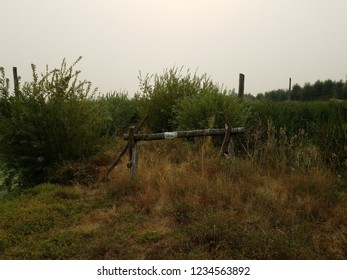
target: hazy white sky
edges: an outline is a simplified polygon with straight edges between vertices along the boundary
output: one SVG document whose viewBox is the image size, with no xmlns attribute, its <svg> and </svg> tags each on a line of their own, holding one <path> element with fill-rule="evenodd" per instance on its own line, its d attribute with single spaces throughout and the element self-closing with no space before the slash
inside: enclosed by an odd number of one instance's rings
<svg viewBox="0 0 347 280">
<path fill-rule="evenodd" d="M 30 63 L 36 64 L 39 72 L 43 72 L 47 63 L 50 68 L 59 67 L 64 57 L 70 64 L 80 56 L 84 58 L 78 65 L 78 69 L 82 70 L 81 77 L 89 80 L 104 93 L 114 90 L 127 90 L 130 96 L 140 89 L 137 77 L 140 69 L 143 74 L 162 73 L 164 69 L 184 66 L 194 72 L 198 68 L 198 74 L 207 73 L 214 82 L 225 85 L 229 89 L 238 88 L 238 76 L 240 72 L 246 75 L 245 92 L 255 94 L 273 89 L 288 88 L 288 78 L 292 77 L 293 83 L 314 82 L 318 79 L 346 80 L 347 71 L 347 0 L 341 0 L 0 0 L 1 13 L 0 66 L 4 66 L 8 77 L 12 78 L 12 66 L 17 66 L 19 74 L 23 80 L 31 80 Z"/>
</svg>

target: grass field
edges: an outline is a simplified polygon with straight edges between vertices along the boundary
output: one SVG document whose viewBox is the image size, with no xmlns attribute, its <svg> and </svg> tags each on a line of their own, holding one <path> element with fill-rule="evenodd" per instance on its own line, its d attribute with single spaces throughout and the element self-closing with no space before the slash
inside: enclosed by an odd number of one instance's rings
<svg viewBox="0 0 347 280">
<path fill-rule="evenodd" d="M 140 143 L 140 164 L 136 181 L 131 181 L 124 161 L 112 172 L 109 181 L 85 185 L 76 184 L 71 186 L 43 184 L 18 194 L 12 193 L 0 202 L 0 259 L 7 259 L 347 259 L 347 199 L 345 179 L 328 170 L 318 162 L 306 166 L 305 170 L 279 168 L 275 173 L 269 166 L 259 166 L 254 159 L 247 157 L 230 160 L 218 158 L 218 150 L 212 146 L 208 138 L 194 143 L 178 140 Z M 111 153 L 116 154 L 121 149 L 118 145 Z"/>
</svg>

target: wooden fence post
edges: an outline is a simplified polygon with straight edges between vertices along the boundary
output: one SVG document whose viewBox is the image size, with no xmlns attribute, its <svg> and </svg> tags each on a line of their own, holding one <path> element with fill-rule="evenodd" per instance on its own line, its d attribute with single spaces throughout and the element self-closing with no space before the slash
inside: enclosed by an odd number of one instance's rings
<svg viewBox="0 0 347 280">
<path fill-rule="evenodd" d="M 230 159 L 234 159 L 235 155 L 235 150 L 233 141 L 232 136 L 232 128 L 231 123 L 227 115 L 222 112 L 221 113 L 224 118 L 225 122 L 225 135 L 220 152 L 219 156 L 225 156 Z"/>
<path fill-rule="evenodd" d="M 19 88 L 19 83 L 17 71 L 17 67 L 13 67 L 13 72 L 14 84 L 14 88 L 15 96 L 18 96 Z"/>
<path fill-rule="evenodd" d="M 109 175 L 113 169 L 120 161 L 123 156 L 126 152 L 129 147 L 129 140 L 127 144 L 128 145 L 126 145 L 116 159 L 109 168 L 106 174 L 106 179 L 108 179 Z M 148 115 L 146 115 L 135 130 L 134 132 L 136 133 L 139 132 L 148 117 Z"/>
<path fill-rule="evenodd" d="M 131 168 L 130 166 L 131 178 L 133 180 L 137 179 L 136 178 L 137 173 L 138 159 L 138 148 L 136 142 L 135 143 L 132 149 Z"/>
<path fill-rule="evenodd" d="M 244 94 L 244 90 L 245 76 L 244 74 L 240 73 L 239 76 L 239 86 L 238 97 L 242 99 L 243 99 Z"/>
<path fill-rule="evenodd" d="M 128 168 L 130 169 L 131 175 L 132 180 L 134 180 L 136 176 L 137 167 L 138 161 L 138 152 L 136 142 L 134 138 L 135 132 L 135 127 L 133 126 L 132 125 L 129 129 L 129 159 Z"/>
</svg>

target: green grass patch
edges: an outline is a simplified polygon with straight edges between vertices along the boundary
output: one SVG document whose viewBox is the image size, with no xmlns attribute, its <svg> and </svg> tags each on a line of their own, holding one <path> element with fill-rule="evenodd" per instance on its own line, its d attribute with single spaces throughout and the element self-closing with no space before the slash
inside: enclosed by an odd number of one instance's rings
<svg viewBox="0 0 347 280">
<path fill-rule="evenodd" d="M 82 230 L 73 231 L 69 229 L 79 225 L 78 224 L 83 216 L 87 215 L 92 209 L 104 204 L 104 195 L 100 199 L 96 197 L 87 198 L 85 194 L 83 188 L 78 186 L 72 187 L 65 187 L 57 185 L 45 184 L 23 191 L 21 194 L 10 194 L 7 199 L 3 200 L 0 204 L 0 257 L 12 259 L 71 259 L 80 257 L 81 251 L 86 244 L 87 240 L 93 235 L 90 232 Z"/>
</svg>

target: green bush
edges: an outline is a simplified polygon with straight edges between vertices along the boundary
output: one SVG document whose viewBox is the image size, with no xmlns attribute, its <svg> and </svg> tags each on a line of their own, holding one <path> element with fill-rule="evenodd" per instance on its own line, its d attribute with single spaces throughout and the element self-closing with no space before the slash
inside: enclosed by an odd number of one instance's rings
<svg viewBox="0 0 347 280">
<path fill-rule="evenodd" d="M 225 123 L 228 122 L 234 127 L 243 126 L 249 116 L 250 110 L 247 103 L 243 102 L 234 94 L 225 90 L 220 90 L 217 86 L 211 87 L 209 89 L 193 96 L 188 96 L 178 101 L 174 107 L 175 117 L 176 115 L 175 121 L 179 129 L 194 129 L 217 128 L 223 128 Z"/>
<path fill-rule="evenodd" d="M 126 131 L 130 125 L 139 120 L 139 116 L 138 107 L 135 99 L 129 99 L 126 93 L 119 92 L 113 92 L 101 97 L 97 101 L 101 107 L 105 109 L 108 115 L 106 128 L 107 130 L 105 133 L 110 136 L 115 135 L 120 135 Z"/>
<path fill-rule="evenodd" d="M 68 68 L 64 59 L 60 69 L 48 70 L 48 66 L 45 74 L 39 79 L 33 64 L 33 81 L 26 84 L 13 94 L 9 93 L 9 86 L 3 70 L 0 82 L 0 104 L 1 108 L 0 119 L 0 161 L 5 173 L 4 183 L 8 188 L 16 184 L 23 186 L 32 186 L 47 180 L 48 175 L 63 162 L 88 157 L 99 149 L 101 142 L 100 134 L 103 129 L 105 118 L 102 108 L 92 101 L 92 97 L 96 90 L 92 91 L 90 82 L 78 80 L 79 72 L 72 69 L 79 60 Z"/>
<path fill-rule="evenodd" d="M 184 76 L 181 69 L 174 68 L 169 70 L 165 70 L 163 74 L 143 77 L 139 77 L 142 94 L 137 97 L 142 115 L 148 114 L 148 123 L 151 130 L 155 132 L 170 131 L 176 129 L 174 106 L 181 99 L 188 96 L 193 96 L 205 91 L 209 91 L 210 89 L 215 87 L 211 80 L 204 74 L 200 77 L 195 74 L 192 76 L 188 70 Z"/>
</svg>

